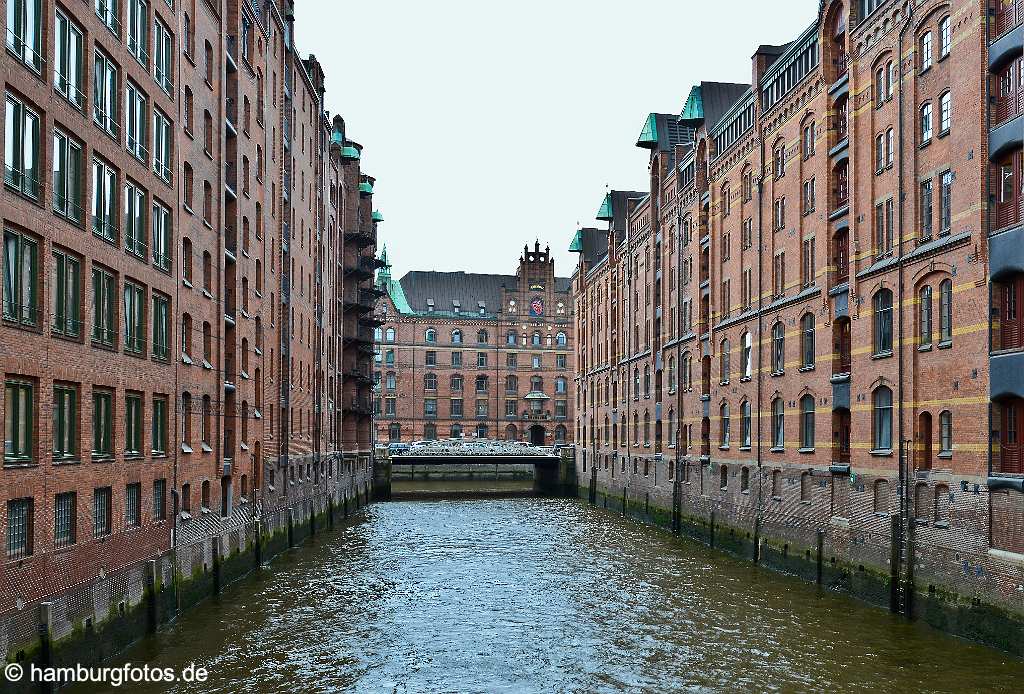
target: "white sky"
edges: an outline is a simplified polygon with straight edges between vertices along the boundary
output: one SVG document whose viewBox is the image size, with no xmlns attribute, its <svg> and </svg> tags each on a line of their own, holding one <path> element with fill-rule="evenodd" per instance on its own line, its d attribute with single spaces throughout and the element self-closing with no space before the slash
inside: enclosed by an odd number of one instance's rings
<svg viewBox="0 0 1024 694">
<path fill-rule="evenodd" d="M 512 274 L 524 243 L 550 243 L 559 277 L 570 275 L 577 259 L 566 250 L 578 225 L 591 225 L 606 188 L 647 190 L 647 151 L 633 146 L 649 111 L 679 113 L 691 86 L 700 80 L 750 82 L 750 57 L 759 44 L 781 44 L 795 39 L 817 15 L 818 0 L 699 2 L 691 0 L 296 0 L 296 35 L 299 51 L 316 55 L 326 71 L 327 110 L 344 116 L 349 136 L 364 146 L 362 169 L 377 178 L 373 203 L 386 220 L 378 228 L 398 278 L 410 269 L 459 270 Z M 727 27 L 726 33 L 711 33 L 710 27 Z"/>
</svg>

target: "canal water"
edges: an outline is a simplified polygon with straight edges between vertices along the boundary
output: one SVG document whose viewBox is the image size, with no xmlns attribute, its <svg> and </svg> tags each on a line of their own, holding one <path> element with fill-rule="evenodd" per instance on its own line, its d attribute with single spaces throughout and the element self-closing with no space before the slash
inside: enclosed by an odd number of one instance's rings
<svg viewBox="0 0 1024 694">
<path fill-rule="evenodd" d="M 785 576 L 573 500 L 530 498 L 483 499 L 422 499 L 373 504 L 350 526 L 324 535 L 279 559 L 259 575 L 227 588 L 221 596 L 185 614 L 172 626 L 134 648 L 120 662 L 179 668 L 193 662 L 211 671 L 207 684 L 178 685 L 176 692 L 669 692 L 673 691 L 940 692 L 1015 691 L 1024 680 L 1024 663 Z"/>
</svg>

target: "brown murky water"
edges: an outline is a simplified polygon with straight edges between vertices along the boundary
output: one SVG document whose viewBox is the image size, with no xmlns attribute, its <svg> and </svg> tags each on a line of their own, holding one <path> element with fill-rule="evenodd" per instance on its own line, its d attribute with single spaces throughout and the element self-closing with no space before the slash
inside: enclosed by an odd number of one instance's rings
<svg viewBox="0 0 1024 694">
<path fill-rule="evenodd" d="M 1024 678 L 1024 662 L 954 638 L 793 578 L 785 577 L 576 501 L 532 498 L 398 501 L 371 505 L 363 519 L 278 559 L 259 576 L 228 588 L 221 597 L 185 614 L 176 624 L 139 645 L 123 660 L 171 668 L 197 662 L 212 671 L 207 684 L 178 684 L 175 692 L 663 692 L 676 691 L 941 692 L 1017 691 Z"/>
</svg>

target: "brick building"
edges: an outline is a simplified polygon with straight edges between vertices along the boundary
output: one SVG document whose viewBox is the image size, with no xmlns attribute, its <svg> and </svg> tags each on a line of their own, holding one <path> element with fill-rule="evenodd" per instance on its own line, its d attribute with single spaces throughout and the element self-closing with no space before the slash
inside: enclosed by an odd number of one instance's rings
<svg viewBox="0 0 1024 694">
<path fill-rule="evenodd" d="M 823 531 L 825 552 L 856 574 L 868 566 L 922 592 L 928 585 L 964 604 L 974 596 L 1020 613 L 1020 568 L 1024 555 L 1024 480 L 1019 433 L 1024 423 L 1024 340 L 1018 313 L 1024 285 L 1024 229 L 1022 225 L 1022 3 L 1000 0 L 898 1 L 821 1 L 816 20 L 788 44 L 755 48 L 749 82 L 695 84 L 678 114 L 649 114 L 636 145 L 650 151 L 649 192 L 610 192 L 597 213 L 608 229 L 581 229 L 570 248 L 581 255 L 573 281 L 577 343 L 577 468 L 581 486 L 614 502 L 666 509 L 703 527 L 718 522 L 785 552 L 814 547 L 816 530 Z M 904 608 L 915 591 L 903 589 Z"/>
<path fill-rule="evenodd" d="M 360 172 L 360 146 L 348 139 L 343 120 L 326 114 L 324 70 L 313 56 L 303 57 L 296 46 L 292 3 L 201 0 L 136 0 L 56 3 L 51 0 L 6 0 L 8 25 L 0 72 L 5 98 L 3 217 L 3 319 L 0 328 L 0 366 L 6 390 L 0 408 L 6 436 L 0 480 L 0 531 L 6 542 L 0 582 L 0 614 L 168 555 L 184 576 L 209 567 L 211 552 L 244 549 L 252 540 L 252 527 L 280 528 L 367 492 L 371 435 L 369 410 L 343 405 L 350 387 L 368 401 L 369 388 L 345 371 L 368 370 L 373 348 L 359 341 L 358 316 L 371 311 L 377 214 L 371 210 L 373 180 Z"/>
<path fill-rule="evenodd" d="M 556 278 L 550 252 L 535 243 L 534 249 L 524 248 L 516 275 L 493 275 L 458 272 L 411 271 L 399 280 L 392 279 L 385 255 L 377 283 L 385 295 L 377 302 L 378 333 L 376 337 L 374 404 L 378 441 L 405 441 L 454 437 L 519 440 L 548 445 L 570 442 L 574 407 L 569 389 L 573 372 L 571 303 L 568 278 Z"/>
</svg>

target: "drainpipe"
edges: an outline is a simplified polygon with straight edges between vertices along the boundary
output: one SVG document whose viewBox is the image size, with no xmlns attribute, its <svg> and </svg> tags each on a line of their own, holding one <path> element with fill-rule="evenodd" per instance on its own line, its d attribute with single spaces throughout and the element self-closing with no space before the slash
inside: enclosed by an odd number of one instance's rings
<svg viewBox="0 0 1024 694">
<path fill-rule="evenodd" d="M 905 352 L 904 337 L 905 258 L 903 250 L 903 227 L 905 192 L 905 111 L 904 82 L 901 67 L 898 94 L 898 120 L 897 124 L 899 157 L 897 203 L 897 228 L 899 236 L 898 253 L 898 307 L 898 416 L 899 470 L 901 490 L 901 512 L 906 514 L 901 542 L 906 548 L 906 559 L 903 607 L 909 617 L 912 611 L 914 548 L 908 541 L 912 534 L 911 526 L 914 522 L 910 508 L 911 475 L 913 471 L 913 446 L 907 447 L 905 438 L 904 405 Z M 898 60 L 902 60 L 905 38 L 913 17 L 912 6 L 900 29 L 898 40 Z"/>
<path fill-rule="evenodd" d="M 763 254 L 763 187 L 765 152 L 765 137 L 762 131 L 759 146 L 760 151 L 759 158 L 761 171 L 757 181 L 758 211 L 757 219 L 758 223 L 758 295 L 757 300 L 758 312 L 757 369 L 756 412 L 757 439 L 756 458 L 758 477 L 757 515 L 760 519 L 763 507 L 763 477 L 762 473 L 763 459 L 762 430 L 763 374 L 763 328 L 764 324 L 763 305 L 763 277 L 764 273 Z"/>
</svg>

